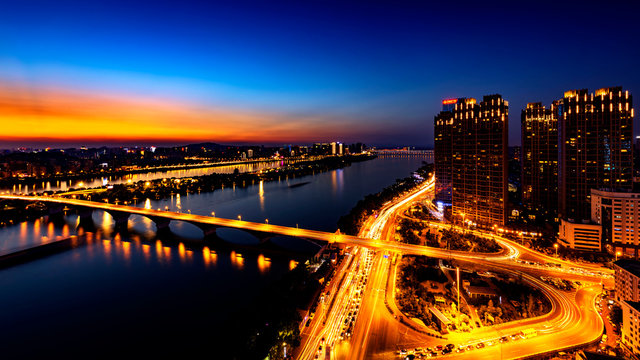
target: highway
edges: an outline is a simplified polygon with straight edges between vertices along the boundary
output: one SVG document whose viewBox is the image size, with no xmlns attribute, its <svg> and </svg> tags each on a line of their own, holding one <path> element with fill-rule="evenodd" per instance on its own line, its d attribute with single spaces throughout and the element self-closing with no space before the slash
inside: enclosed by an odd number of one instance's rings
<svg viewBox="0 0 640 360">
<path fill-rule="evenodd" d="M 410 204 L 426 195 L 433 183 L 428 182 L 415 192 L 382 209 L 377 218 L 372 217 L 367 220 L 357 239 L 350 239 L 354 245 L 364 238 L 370 239 L 364 246 L 379 250 L 375 252 L 369 276 L 370 280 L 366 286 L 352 337 L 332 344 L 332 359 L 398 359 L 397 350 L 401 348 L 410 349 L 451 343 L 473 349 L 449 354 L 446 358 L 479 359 L 512 359 L 565 349 L 597 340 L 601 334 L 604 323 L 595 308 L 594 302 L 601 291 L 603 281 L 608 287 L 612 286 L 612 279 L 610 270 L 588 264 L 577 264 L 536 252 L 510 240 L 496 235 L 473 230 L 476 235 L 495 239 L 504 249 L 501 254 L 474 254 L 389 242 L 396 224 L 395 217 L 402 213 Z M 514 277 L 520 277 L 531 286 L 540 289 L 551 301 L 552 309 L 549 313 L 538 317 L 475 329 L 470 333 L 451 333 L 441 340 L 433 336 L 433 331 L 404 317 L 395 306 L 394 297 L 396 266 L 393 259 L 398 254 L 410 254 L 453 259 L 487 267 L 493 271 L 507 273 Z M 538 276 L 550 276 L 583 282 L 585 286 L 574 292 L 561 291 L 540 280 Z M 532 338 L 522 339 L 514 335 L 525 329 L 537 329 L 538 335 Z M 327 313 L 327 317 L 342 316 L 339 308 Z M 494 345 L 479 349 L 474 348 L 480 342 Z M 544 265 L 547 263 L 560 264 L 560 267 Z M 346 267 L 338 270 L 339 273 L 350 270 Z M 505 343 L 499 340 L 505 336 L 509 339 Z M 299 356 L 299 360 L 313 357 Z"/>
</svg>

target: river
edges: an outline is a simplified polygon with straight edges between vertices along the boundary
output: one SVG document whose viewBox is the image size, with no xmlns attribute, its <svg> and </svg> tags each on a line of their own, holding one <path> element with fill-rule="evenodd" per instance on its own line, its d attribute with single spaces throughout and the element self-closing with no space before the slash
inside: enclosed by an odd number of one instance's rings
<svg viewBox="0 0 640 360">
<path fill-rule="evenodd" d="M 216 358 L 216 347 L 225 346 L 218 340 L 230 336 L 221 325 L 231 321 L 266 287 L 278 279 L 301 259 L 301 255 L 273 254 L 216 249 L 200 245 L 201 231 L 190 224 L 172 222 L 171 229 L 179 239 L 155 239 L 153 222 L 143 217 L 131 217 L 129 225 L 132 233 L 121 236 L 112 232 L 112 218 L 97 210 L 93 215 L 96 226 L 94 237 L 87 245 L 23 264 L 0 270 L 0 343 L 4 357 L 42 357 L 54 354 L 58 357 L 157 356 L 172 354 L 189 356 L 196 354 Z M 308 176 L 220 190 L 210 193 L 175 196 L 169 199 L 142 201 L 137 205 L 207 215 L 255 221 L 327 231 L 335 231 L 337 220 L 346 213 L 363 197 L 393 183 L 395 179 L 407 176 L 421 165 L 423 159 L 385 157 L 353 164 L 346 168 Z M 46 218 L 0 229 L 0 248 L 5 252 L 39 243 L 46 239 L 76 233 L 77 216 L 68 216 L 64 222 L 48 223 Z M 258 241 L 242 231 L 220 229 L 220 236 L 231 242 L 246 244 Z M 274 239 L 283 246 L 300 245 L 308 253 L 318 248 L 302 240 Z"/>
</svg>

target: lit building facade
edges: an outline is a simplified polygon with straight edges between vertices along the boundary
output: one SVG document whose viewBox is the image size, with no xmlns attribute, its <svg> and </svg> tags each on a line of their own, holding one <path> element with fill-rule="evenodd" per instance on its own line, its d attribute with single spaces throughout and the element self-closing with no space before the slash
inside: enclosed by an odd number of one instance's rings
<svg viewBox="0 0 640 360">
<path fill-rule="evenodd" d="M 447 205 L 451 205 L 452 199 L 452 170 L 453 166 L 452 157 L 452 138 L 454 110 L 459 99 L 447 99 L 442 102 L 443 105 L 442 110 L 434 119 L 434 167 L 436 179 L 435 188 L 435 200 Z"/>
<path fill-rule="evenodd" d="M 621 341 L 623 345 L 632 352 L 636 354 L 640 354 L 640 295 L 639 287 L 640 277 L 640 262 L 633 260 L 628 260 L 625 259 L 614 262 L 615 292 L 615 297 L 622 307 L 623 313 L 621 332 Z"/>
<path fill-rule="evenodd" d="M 602 251 L 602 229 L 601 225 L 588 223 L 589 224 L 571 222 L 561 219 L 560 221 L 558 242 L 564 247 L 584 251 Z"/>
<path fill-rule="evenodd" d="M 640 247 L 640 193 L 599 190 L 591 189 L 591 221 L 602 226 L 602 242 L 612 252 L 638 258 L 638 250 Z"/>
<path fill-rule="evenodd" d="M 626 301 L 621 301 L 621 306 L 623 314 L 623 318 L 621 332 L 621 341 L 622 345 L 635 354 L 640 354 L 640 302 Z"/>
<path fill-rule="evenodd" d="M 521 166 L 522 170 L 521 181 L 522 201 L 524 206 L 533 213 L 553 220 L 557 215 L 558 193 L 558 114 L 561 109 L 561 101 L 555 101 L 550 108 L 543 107 L 541 103 L 529 103 L 521 115 L 521 139 L 522 143 Z"/>
<path fill-rule="evenodd" d="M 640 301 L 640 290 L 639 286 L 640 282 L 640 262 L 636 260 L 621 259 L 614 262 L 613 266 L 614 270 L 615 288 L 615 299 L 620 302 L 624 300 L 637 302 Z"/>
<path fill-rule="evenodd" d="M 602 88 L 591 94 L 585 89 L 565 92 L 558 122 L 559 150 L 559 189 L 558 212 L 560 218 L 573 222 L 585 222 L 590 220 L 591 189 L 618 189 L 627 190 L 632 188 L 633 165 L 632 160 L 632 123 L 633 117 L 632 98 L 628 91 L 623 91 L 621 87 Z"/>
<path fill-rule="evenodd" d="M 451 131 L 451 163 L 452 213 L 455 218 L 487 225 L 504 225 L 507 217 L 507 165 L 508 103 L 498 94 L 483 97 L 483 101 L 478 104 L 474 98 L 459 98 L 451 108 L 453 117 L 450 121 Z"/>
</svg>

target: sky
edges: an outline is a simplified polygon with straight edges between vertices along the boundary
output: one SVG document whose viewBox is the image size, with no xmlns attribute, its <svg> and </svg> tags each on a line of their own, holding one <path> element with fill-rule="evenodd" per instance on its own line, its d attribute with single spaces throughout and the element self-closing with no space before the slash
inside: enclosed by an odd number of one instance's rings
<svg viewBox="0 0 640 360">
<path fill-rule="evenodd" d="M 364 142 L 374 146 L 433 146 L 433 117 L 440 111 L 442 99 L 500 94 L 510 103 L 509 142 L 515 146 L 520 142 L 520 111 L 529 102 L 549 103 L 571 89 L 621 86 L 633 94 L 640 94 L 640 26 L 636 25 L 640 7 L 637 1 L 588 2 L 495 2 L 365 1 L 161 1 L 22 1 L 3 2 L 0 14 L 0 147 L 43 145 L 169 145 L 209 141 L 227 144 L 301 144 L 325 141 Z"/>
</svg>

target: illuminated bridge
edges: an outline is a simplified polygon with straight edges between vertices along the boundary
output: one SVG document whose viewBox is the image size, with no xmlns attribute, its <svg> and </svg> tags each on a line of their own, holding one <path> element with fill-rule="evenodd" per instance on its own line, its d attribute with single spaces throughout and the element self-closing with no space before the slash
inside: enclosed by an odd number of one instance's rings
<svg viewBox="0 0 640 360">
<path fill-rule="evenodd" d="M 121 205 L 57 197 L 39 196 L 0 195 L 0 199 L 17 200 L 48 203 L 52 214 L 62 212 L 65 206 L 76 208 L 81 218 L 90 219 L 94 210 L 103 210 L 112 216 L 117 228 L 126 229 L 129 217 L 133 215 L 140 215 L 148 218 L 154 222 L 158 231 L 168 230 L 170 222 L 174 220 L 190 223 L 202 229 L 205 236 L 214 235 L 217 228 L 231 228 L 243 230 L 252 234 L 263 242 L 274 236 L 280 235 L 303 238 L 314 241 L 341 243 L 406 254 L 423 255 L 446 258 L 451 257 L 474 259 L 505 259 L 514 257 L 517 252 L 507 244 L 503 244 L 504 250 L 499 253 L 485 254 L 461 252 L 393 242 L 388 242 L 355 236 L 262 223 L 191 214 L 180 213 Z"/>
</svg>

